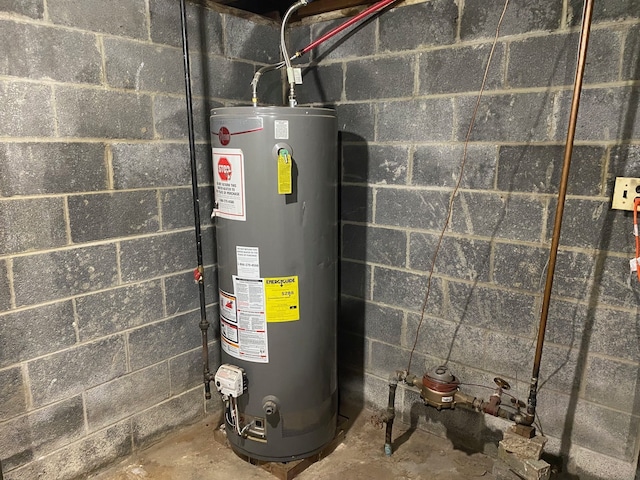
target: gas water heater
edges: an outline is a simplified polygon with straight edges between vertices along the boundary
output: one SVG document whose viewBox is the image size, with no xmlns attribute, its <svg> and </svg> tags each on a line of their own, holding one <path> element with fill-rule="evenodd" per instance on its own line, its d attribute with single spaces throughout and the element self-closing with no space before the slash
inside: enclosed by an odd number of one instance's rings
<svg viewBox="0 0 640 480">
<path fill-rule="evenodd" d="M 228 439 L 238 453 L 260 460 L 285 462 L 313 455 L 334 438 L 337 418 L 337 375 L 336 344 L 338 249 L 337 185 L 338 179 L 336 111 L 322 108 L 249 106 L 212 109 L 211 124 L 214 182 L 214 213 L 216 230 L 222 364 L 215 376 L 215 383 L 225 402 L 225 420 Z"/>
</svg>

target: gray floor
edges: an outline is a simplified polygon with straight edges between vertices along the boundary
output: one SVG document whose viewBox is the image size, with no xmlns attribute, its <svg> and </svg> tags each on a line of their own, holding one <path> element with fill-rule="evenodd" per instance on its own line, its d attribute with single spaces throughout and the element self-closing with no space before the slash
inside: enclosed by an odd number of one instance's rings
<svg viewBox="0 0 640 480">
<path fill-rule="evenodd" d="M 364 410 L 352 423 L 348 430 L 344 441 L 327 457 L 312 465 L 297 477 L 301 480 L 320 479 L 346 479 L 353 480 L 376 479 L 420 479 L 441 480 L 494 479 L 492 473 L 493 459 L 479 453 L 469 454 L 453 448 L 448 441 L 420 431 L 407 432 L 408 426 L 400 424 L 394 430 L 394 438 L 399 438 L 397 450 L 390 459 L 383 454 L 384 430 L 372 420 L 372 412 Z M 259 468 L 244 462 L 228 448 L 214 440 L 214 422 L 209 419 L 174 433 L 148 449 L 93 477 L 92 480 L 157 480 L 272 479 L 277 478 Z"/>
</svg>

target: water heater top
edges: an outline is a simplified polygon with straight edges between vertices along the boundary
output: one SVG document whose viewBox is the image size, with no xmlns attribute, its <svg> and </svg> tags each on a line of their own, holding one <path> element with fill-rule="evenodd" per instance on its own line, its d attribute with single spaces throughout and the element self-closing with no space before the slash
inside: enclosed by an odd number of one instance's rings
<svg viewBox="0 0 640 480">
<path fill-rule="evenodd" d="M 270 116 L 288 115 L 293 116 L 299 115 L 304 116 L 325 116 L 336 117 L 336 112 L 334 108 L 310 107 L 266 106 L 235 106 L 233 107 L 219 107 L 211 110 L 211 115 L 247 115 Z"/>
</svg>

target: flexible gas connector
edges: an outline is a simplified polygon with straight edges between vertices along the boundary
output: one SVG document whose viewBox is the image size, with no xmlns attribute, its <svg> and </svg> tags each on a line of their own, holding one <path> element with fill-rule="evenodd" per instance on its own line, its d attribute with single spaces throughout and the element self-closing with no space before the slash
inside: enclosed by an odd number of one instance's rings
<svg viewBox="0 0 640 480">
<path fill-rule="evenodd" d="M 282 68 L 285 64 L 285 62 L 278 62 L 280 63 L 265 66 L 257 70 L 251 82 L 252 90 L 252 103 L 254 107 L 258 107 L 258 84 L 261 76 L 265 73 Z"/>
<path fill-rule="evenodd" d="M 295 96 L 295 80 L 294 73 L 286 46 L 285 35 L 286 29 L 286 25 L 292 14 L 301 7 L 305 6 L 313 0 L 299 0 L 291 6 L 284 15 L 281 27 L 280 38 L 281 46 L 281 50 L 286 66 L 287 78 L 289 85 L 289 107 L 295 107 L 297 103 Z"/>
</svg>

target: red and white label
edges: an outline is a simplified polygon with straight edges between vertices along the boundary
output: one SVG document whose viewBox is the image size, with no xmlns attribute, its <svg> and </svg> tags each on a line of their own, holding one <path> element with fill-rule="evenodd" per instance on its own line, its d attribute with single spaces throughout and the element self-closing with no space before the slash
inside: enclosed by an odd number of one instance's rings
<svg viewBox="0 0 640 480">
<path fill-rule="evenodd" d="M 218 166 L 217 170 L 219 176 L 222 181 L 230 181 L 232 174 L 232 167 L 229 161 L 226 157 L 221 157 L 218 161 Z"/>
<path fill-rule="evenodd" d="M 219 217 L 233 220 L 246 221 L 246 205 L 245 190 L 244 167 L 244 158 L 242 150 L 238 149 L 220 148 L 216 148 L 212 149 L 213 157 L 214 179 L 214 188 L 215 204 L 214 215 Z"/>
<path fill-rule="evenodd" d="M 220 321 L 220 330 L 223 337 L 226 340 L 230 343 L 233 343 L 237 347 L 239 337 L 238 336 L 238 327 L 234 325 L 227 323 L 221 316 Z M 231 354 L 235 357 L 236 355 Z"/>
<path fill-rule="evenodd" d="M 237 323 L 236 312 L 236 297 L 222 290 L 219 290 L 219 304 L 220 316 L 226 320 L 231 323 Z"/>
</svg>

